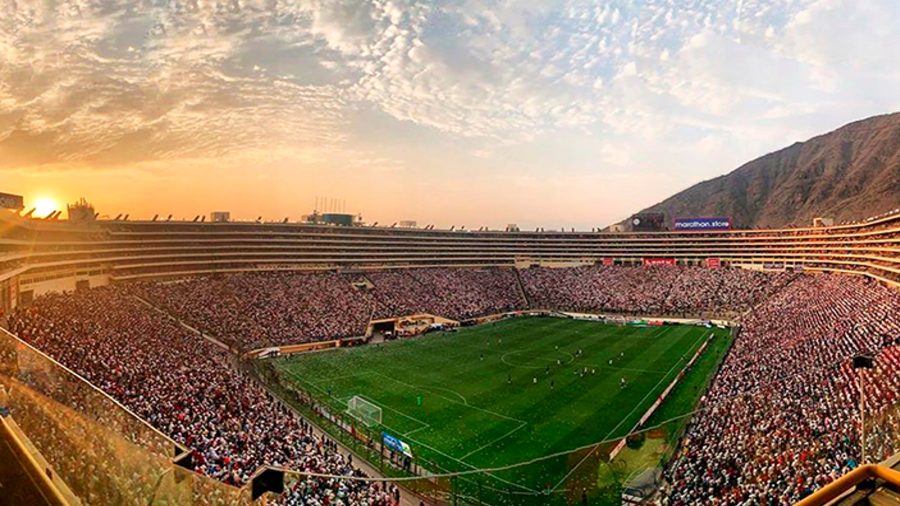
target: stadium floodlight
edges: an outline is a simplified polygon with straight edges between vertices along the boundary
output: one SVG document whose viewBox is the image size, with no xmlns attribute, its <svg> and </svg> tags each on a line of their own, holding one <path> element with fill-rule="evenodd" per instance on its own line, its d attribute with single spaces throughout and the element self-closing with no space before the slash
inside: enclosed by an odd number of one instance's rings
<svg viewBox="0 0 900 506">
<path fill-rule="evenodd" d="M 378 406 L 366 400 L 359 396 L 353 396 L 348 402 L 347 410 L 348 414 L 368 427 L 376 426 L 382 424 L 382 409 Z"/>
</svg>

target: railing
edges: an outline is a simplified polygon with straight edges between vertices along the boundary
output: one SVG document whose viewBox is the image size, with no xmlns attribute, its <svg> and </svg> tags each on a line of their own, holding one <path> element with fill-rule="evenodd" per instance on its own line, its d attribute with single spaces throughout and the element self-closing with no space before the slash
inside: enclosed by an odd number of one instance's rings
<svg viewBox="0 0 900 506">
<path fill-rule="evenodd" d="M 794 506 L 824 506 L 853 492 L 863 483 L 871 479 L 882 480 L 896 488 L 900 486 L 900 471 L 878 465 L 863 465 L 826 486 L 815 493 L 799 502 Z"/>
<path fill-rule="evenodd" d="M 7 394 L 1 399 L 4 428 L 18 440 L 69 504 L 176 505 L 201 503 L 212 505 L 227 504 L 232 505 L 251 504 L 250 491 L 229 486 L 176 465 L 174 461 L 185 458 L 187 450 L 151 426 L 104 393 L 76 374 L 4 330 L 0 328 L 0 383 Z"/>
</svg>

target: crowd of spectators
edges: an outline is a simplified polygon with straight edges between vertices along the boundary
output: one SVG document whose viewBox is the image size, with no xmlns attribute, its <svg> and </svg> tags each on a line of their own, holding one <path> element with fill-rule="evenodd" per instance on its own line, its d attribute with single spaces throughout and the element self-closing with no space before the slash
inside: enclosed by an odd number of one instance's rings
<svg viewBox="0 0 900 506">
<path fill-rule="evenodd" d="M 364 335 L 371 318 L 387 318 L 426 313 L 458 320 L 525 308 L 513 269 L 460 269 L 430 268 L 417 270 L 387 271 L 362 274 L 268 272 L 235 274 L 164 283 L 141 283 L 131 288 L 135 294 L 227 344 L 242 350 Z"/>
<path fill-rule="evenodd" d="M 415 269 L 400 271 L 373 272 L 365 275 L 374 285 L 373 295 L 378 303 L 375 317 L 382 318 L 423 313 L 433 314 L 456 320 L 462 320 L 524 308 L 525 302 L 517 286 L 516 273 L 511 269 L 459 269 L 440 268 L 436 269 Z"/>
<path fill-rule="evenodd" d="M 363 335 L 373 310 L 373 301 L 358 290 L 339 274 L 326 272 L 317 273 L 261 272 L 197 278 L 170 283 L 142 283 L 134 287 L 135 293 L 199 329 L 232 346 L 248 349 Z"/>
<path fill-rule="evenodd" d="M 732 346 L 666 472 L 663 503 L 667 505 L 778 505 L 794 503 L 860 464 L 857 372 L 851 368 L 851 357 L 862 352 L 879 352 L 866 393 L 872 428 L 866 445 L 873 461 L 899 451 L 896 401 L 900 400 L 900 294 L 856 276 L 810 275 L 664 266 L 627 268 L 594 266 L 563 269 L 529 268 L 518 273 L 532 307 L 577 311 L 612 311 L 666 314 L 726 309 L 745 313 L 741 337 Z M 270 343 L 360 333 L 371 317 L 425 312 L 463 318 L 521 308 L 526 304 L 513 269 L 425 269 L 354 274 L 247 274 L 132 287 L 105 287 L 72 294 L 44 294 L 32 308 L 9 315 L 10 330 L 88 379 L 163 432 L 192 449 L 197 471 L 229 484 L 244 485 L 254 470 L 265 464 L 332 474 L 359 475 L 348 460 L 231 364 L 232 356 L 131 296 L 136 293 L 230 342 Z M 309 479 L 294 482 L 281 500 L 294 504 L 394 505 L 396 490 L 357 481 Z"/>
<path fill-rule="evenodd" d="M 534 308 L 565 310 L 583 312 L 611 312 L 656 315 L 698 314 L 703 312 L 746 311 L 769 295 L 778 291 L 793 278 L 794 274 L 758 272 L 740 269 L 719 268 L 715 269 L 679 266 L 620 267 L 609 266 L 587 266 L 575 268 L 559 269 L 534 267 L 520 271 L 525 290 Z"/>
<path fill-rule="evenodd" d="M 340 475 L 362 475 L 325 437 L 315 435 L 309 426 L 272 398 L 251 379 L 235 369 L 228 353 L 131 297 L 119 287 L 103 287 L 72 294 L 51 294 L 40 297 L 32 308 L 9 315 L 8 325 L 14 333 L 87 379 L 164 433 L 191 449 L 195 471 L 232 485 L 244 485 L 256 469 L 264 465 L 281 466 L 300 471 Z M 383 488 L 358 481 L 310 478 L 294 484 L 282 500 L 285 504 L 308 505 L 395 506 L 398 493 L 391 487 Z"/>
<path fill-rule="evenodd" d="M 857 276 L 802 276 L 751 312 L 744 320 L 743 331 L 730 350 L 707 395 L 701 399 L 700 412 L 692 418 L 681 447 L 666 471 L 665 505 L 791 505 L 860 464 L 858 373 L 852 369 L 852 356 L 865 352 L 877 352 L 876 369 L 868 373 L 866 411 L 872 415 L 871 434 L 866 445 L 870 461 L 878 461 L 898 451 L 896 407 L 900 385 L 900 349 L 895 338 L 900 331 L 900 294 Z"/>
<path fill-rule="evenodd" d="M 629 267 L 586 266 L 573 268 L 485 269 L 434 268 L 347 273 L 324 272 L 312 273 L 276 272 L 243 273 L 170 282 L 140 283 L 129 289 L 136 295 L 229 345 L 243 350 L 365 335 L 369 320 L 429 313 L 458 321 L 527 308 L 593 312 L 696 316 L 702 312 L 745 311 L 788 283 L 795 275 L 742 270 L 675 266 Z"/>
</svg>

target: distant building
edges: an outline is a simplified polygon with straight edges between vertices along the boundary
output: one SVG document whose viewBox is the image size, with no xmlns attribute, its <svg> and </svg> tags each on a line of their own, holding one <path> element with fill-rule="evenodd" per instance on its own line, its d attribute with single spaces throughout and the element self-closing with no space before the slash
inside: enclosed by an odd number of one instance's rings
<svg viewBox="0 0 900 506">
<path fill-rule="evenodd" d="M 361 218 L 357 217 L 356 215 L 343 213 L 322 213 L 314 212 L 311 214 L 302 216 L 301 221 L 310 224 L 342 226 L 355 226 L 361 224 Z"/>
<path fill-rule="evenodd" d="M 401 220 L 398 224 L 399 228 L 401 228 L 412 229 L 417 228 L 417 221 L 413 220 Z"/>
<path fill-rule="evenodd" d="M 94 206 L 83 198 L 80 199 L 80 200 L 72 204 L 67 204 L 68 219 L 70 222 L 77 223 L 87 223 L 96 221 L 96 214 Z"/>
<path fill-rule="evenodd" d="M 832 218 L 821 217 L 813 218 L 812 226 L 816 228 L 834 226 L 834 219 Z"/>
<path fill-rule="evenodd" d="M 504 229 L 508 232 L 519 232 L 520 230 L 517 224 L 507 224 L 506 229 Z"/>
<path fill-rule="evenodd" d="M 230 219 L 230 212 L 226 211 L 214 211 L 210 213 L 210 222 L 221 223 L 232 221 Z"/>
</svg>

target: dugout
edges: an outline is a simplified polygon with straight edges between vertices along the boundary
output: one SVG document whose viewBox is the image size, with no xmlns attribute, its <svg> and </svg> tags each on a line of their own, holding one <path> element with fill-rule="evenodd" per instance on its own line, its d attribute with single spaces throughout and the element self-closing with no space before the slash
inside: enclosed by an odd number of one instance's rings
<svg viewBox="0 0 900 506">
<path fill-rule="evenodd" d="M 381 333 L 386 335 L 389 333 L 394 335 L 397 321 L 396 319 L 390 319 L 388 320 L 373 321 L 372 326 L 372 334 Z"/>
</svg>

